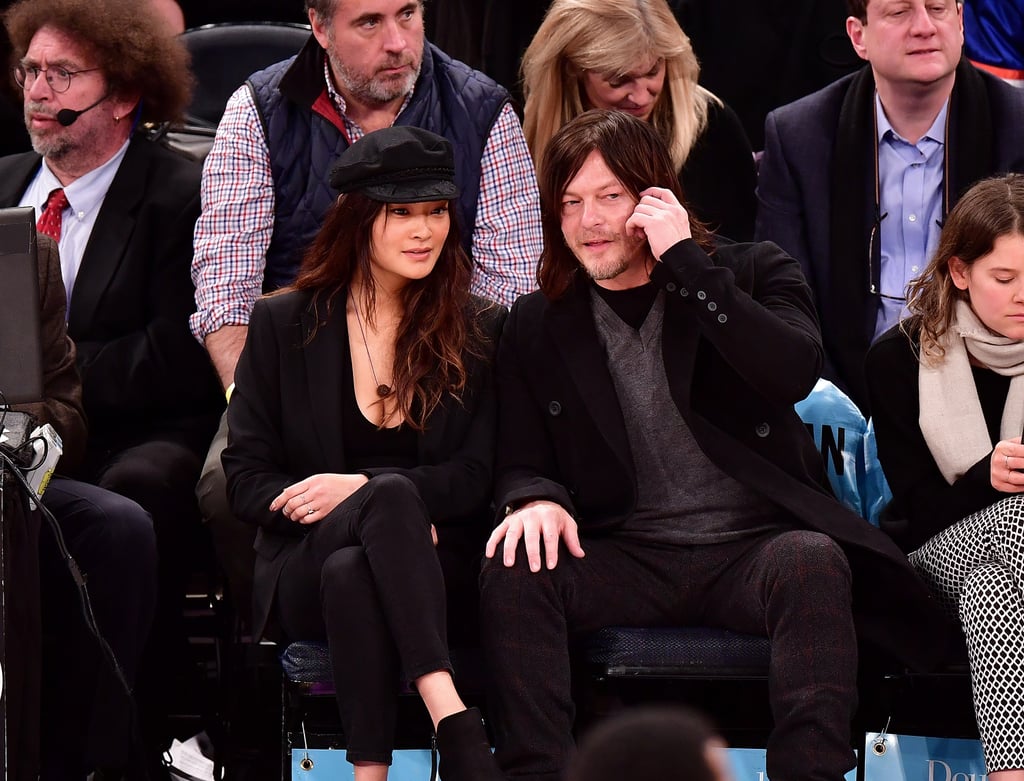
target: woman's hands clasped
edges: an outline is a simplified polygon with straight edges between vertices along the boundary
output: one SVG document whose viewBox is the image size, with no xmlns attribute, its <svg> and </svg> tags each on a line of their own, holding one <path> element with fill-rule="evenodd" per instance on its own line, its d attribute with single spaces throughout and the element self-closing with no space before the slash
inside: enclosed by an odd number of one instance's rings
<svg viewBox="0 0 1024 781">
<path fill-rule="evenodd" d="M 269 508 L 272 512 L 280 510 L 291 521 L 303 524 L 310 524 L 322 520 L 342 502 L 368 482 L 367 476 L 360 474 L 321 473 L 310 476 L 284 489 L 272 502 Z"/>
<path fill-rule="evenodd" d="M 990 461 L 990 478 L 992 486 L 999 491 L 1007 493 L 1017 493 L 1024 492 L 1024 470 L 1024 453 L 1024 447 L 1019 436 L 1011 439 L 999 441 L 993 451 Z"/>
</svg>

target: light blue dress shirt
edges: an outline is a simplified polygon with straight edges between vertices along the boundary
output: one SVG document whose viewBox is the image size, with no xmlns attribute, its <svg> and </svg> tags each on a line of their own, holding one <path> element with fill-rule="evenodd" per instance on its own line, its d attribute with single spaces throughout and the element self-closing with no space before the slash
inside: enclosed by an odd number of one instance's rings
<svg viewBox="0 0 1024 781">
<path fill-rule="evenodd" d="M 118 151 L 105 163 L 80 177 L 63 188 L 69 204 L 63 213 L 61 235 L 58 245 L 63 279 L 69 306 L 82 259 L 98 214 L 108 190 L 126 153 L 129 141 L 126 141 Z M 38 218 L 50 192 L 63 186 L 44 161 L 23 194 L 19 206 L 34 206 Z"/>
<path fill-rule="evenodd" d="M 925 135 L 914 145 L 897 134 L 888 121 L 877 93 L 875 103 L 878 137 L 879 195 L 881 219 L 879 236 L 881 253 L 880 276 L 881 303 L 877 315 L 874 338 L 882 334 L 907 314 L 905 300 L 907 284 L 923 272 L 937 246 L 943 215 L 944 152 L 948 98 Z"/>
</svg>

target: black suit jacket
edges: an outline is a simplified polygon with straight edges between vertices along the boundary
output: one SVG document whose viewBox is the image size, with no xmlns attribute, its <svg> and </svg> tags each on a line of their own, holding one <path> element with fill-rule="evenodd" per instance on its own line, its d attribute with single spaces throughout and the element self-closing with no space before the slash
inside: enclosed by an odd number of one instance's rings
<svg viewBox="0 0 1024 781">
<path fill-rule="evenodd" d="M 936 604 L 894 544 L 886 536 L 838 503 L 829 492 L 822 460 L 793 406 L 811 390 L 820 370 L 822 351 L 811 296 L 796 262 L 770 243 L 723 246 L 710 258 L 691 240 L 666 251 L 651 277 L 666 295 L 663 355 L 672 398 L 703 452 L 722 470 L 778 505 L 801 527 L 826 533 L 841 545 L 853 569 L 855 609 L 861 635 L 914 665 L 934 665 L 943 653 L 946 624 Z M 582 537 L 612 533 L 636 508 L 636 482 L 622 412 L 591 315 L 588 282 L 581 280 L 564 298 L 551 303 L 539 292 L 520 298 L 512 308 L 499 349 L 497 373 L 500 401 L 495 503 L 501 508 L 537 498 L 558 502 L 576 516 Z"/>
<path fill-rule="evenodd" d="M 340 361 L 349 359 L 344 295 L 334 301 L 329 313 L 320 304 L 319 317 L 310 292 L 294 292 L 258 300 L 252 313 L 247 340 L 236 369 L 236 387 L 228 410 L 229 440 L 222 457 L 232 509 L 239 519 L 258 526 L 254 598 L 254 634 L 260 637 L 271 614 L 278 576 L 297 541 L 309 530 L 290 521 L 279 512 L 271 512 L 268 505 L 285 487 L 313 474 L 352 472 L 346 458 L 341 420 L 342 372 Z M 507 310 L 474 297 L 474 303 L 489 341 L 487 360 L 467 358 L 468 382 L 460 401 L 450 397 L 430 416 L 426 430 L 418 436 L 419 466 L 411 469 L 383 468 L 363 471 L 369 474 L 400 473 L 412 480 L 441 535 L 447 527 L 486 522 L 491 495 L 496 408 L 490 359 Z"/>
<path fill-rule="evenodd" d="M 191 337 L 187 318 L 195 310 L 194 289 L 190 277 L 194 223 L 199 213 L 200 166 L 138 135 L 131 140 L 125 156 L 105 196 L 83 256 L 68 311 L 68 331 L 77 346 L 86 412 L 90 428 L 90 450 L 115 451 L 157 435 L 181 437 L 198 452 L 205 450 L 223 402 L 216 377 L 201 346 Z M 16 205 L 42 161 L 34 152 L 0 159 L 0 206 Z"/>
<path fill-rule="evenodd" d="M 843 388 L 864 411 L 869 407 L 863 364 L 874 331 L 879 299 L 868 293 L 868 246 L 874 219 L 874 145 L 872 129 L 874 83 L 869 66 L 825 88 L 769 114 L 765 126 L 765 148 L 758 175 L 758 214 L 754 238 L 773 241 L 799 261 L 817 300 L 828 364 L 825 374 Z M 964 60 L 959 66 L 949 109 L 949 136 L 946 140 L 949 207 L 978 179 L 1001 172 L 1024 172 L 1024 93 L 977 69 Z"/>
</svg>

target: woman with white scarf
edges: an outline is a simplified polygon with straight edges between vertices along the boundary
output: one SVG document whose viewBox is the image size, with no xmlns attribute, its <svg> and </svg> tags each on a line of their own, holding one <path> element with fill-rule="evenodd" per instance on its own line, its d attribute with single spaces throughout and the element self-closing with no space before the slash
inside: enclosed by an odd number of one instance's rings
<svg viewBox="0 0 1024 781">
<path fill-rule="evenodd" d="M 868 354 L 867 373 L 880 459 L 894 496 L 886 515 L 900 521 L 897 541 L 909 553 L 910 561 L 952 615 L 960 618 L 966 638 L 977 719 L 991 781 L 1024 780 L 1024 446 L 1020 441 L 1024 420 L 1024 175 L 1009 175 L 979 182 L 961 199 L 946 220 L 935 257 L 908 291 L 910 317 L 881 337 Z"/>
</svg>

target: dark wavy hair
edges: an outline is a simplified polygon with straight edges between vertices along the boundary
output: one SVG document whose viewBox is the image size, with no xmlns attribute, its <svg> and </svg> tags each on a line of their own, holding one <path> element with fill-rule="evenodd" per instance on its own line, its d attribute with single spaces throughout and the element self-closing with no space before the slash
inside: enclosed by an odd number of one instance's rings
<svg viewBox="0 0 1024 781">
<path fill-rule="evenodd" d="M 178 37 L 167 32 L 160 17 L 141 0 L 20 0 L 4 13 L 3 19 L 13 46 L 12 67 L 24 57 L 35 34 L 45 25 L 59 30 L 78 43 L 92 56 L 104 75 L 113 94 L 137 92 L 141 95 L 141 122 L 161 122 L 180 119 L 190 100 L 193 82 L 188 51 Z"/>
<path fill-rule="evenodd" d="M 907 290 L 908 308 L 920 323 L 920 341 L 922 358 L 934 366 L 944 358 L 943 338 L 953 321 L 957 300 L 969 301 L 968 292 L 955 287 L 949 269 L 949 260 L 955 256 L 969 266 L 991 253 L 998 238 L 1008 235 L 1024 235 L 1024 174 L 1010 174 L 983 180 L 973 185 L 951 210 L 944 224 L 935 254 L 921 275 L 912 281 Z"/>
<path fill-rule="evenodd" d="M 432 272 L 423 279 L 410 281 L 401 291 L 403 314 L 396 339 L 393 387 L 400 414 L 414 429 L 422 431 L 428 418 L 446 395 L 460 397 L 467 381 L 466 356 L 484 357 L 484 337 L 476 316 L 481 308 L 469 293 L 473 264 L 461 246 L 453 201 L 448 203 L 452 224 Z M 364 282 L 365 300 L 358 303 L 372 320 L 376 297 L 371 268 L 373 224 L 378 214 L 388 206 L 357 192 L 341 196 L 325 215 L 323 225 L 303 258 L 296 282 L 279 292 L 294 290 L 313 291 L 318 324 L 329 317 L 337 301 L 343 299 L 357 273 Z"/>
<path fill-rule="evenodd" d="M 671 190 L 685 207 L 685 199 L 667 145 L 652 125 L 624 112 L 594 109 L 583 113 L 562 126 L 551 139 L 545 151 L 539 180 L 544 246 L 537 272 L 538 286 L 550 300 L 558 299 L 568 291 L 581 267 L 578 260 L 564 240 L 561 224 L 561 200 L 568 185 L 579 171 L 592 151 L 598 151 L 611 171 L 636 200 L 647 187 L 656 186 Z M 713 250 L 712 236 L 706 227 L 690 215 L 692 237 L 709 255 Z"/>
</svg>

